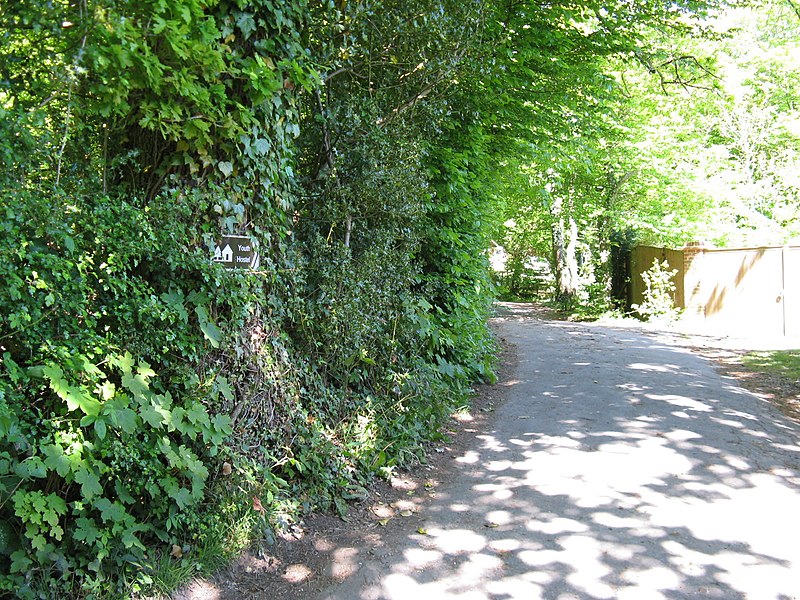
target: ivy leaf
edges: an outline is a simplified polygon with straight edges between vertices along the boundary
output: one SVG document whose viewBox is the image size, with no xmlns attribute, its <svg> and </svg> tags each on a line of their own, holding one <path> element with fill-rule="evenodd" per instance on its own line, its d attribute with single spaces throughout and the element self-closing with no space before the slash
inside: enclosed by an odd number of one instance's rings
<svg viewBox="0 0 800 600">
<path fill-rule="evenodd" d="M 198 402 L 194 402 L 186 414 L 187 418 L 192 424 L 201 426 L 205 425 L 207 427 L 210 422 L 208 414 L 205 408 Z"/>
<path fill-rule="evenodd" d="M 231 162 L 224 161 L 220 161 L 217 165 L 218 168 L 226 178 L 232 174 L 233 170 L 233 166 Z"/>
<path fill-rule="evenodd" d="M 215 429 L 219 432 L 225 435 L 230 435 L 232 432 L 232 421 L 230 416 L 218 413 L 214 417 L 212 422 Z"/>
<path fill-rule="evenodd" d="M 125 352 L 125 354 L 117 357 L 113 360 L 113 364 L 115 364 L 121 370 L 123 374 L 128 374 L 132 373 L 134 362 L 133 358 L 130 352 Z"/>
<path fill-rule="evenodd" d="M 256 24 L 252 14 L 248 13 L 240 13 L 236 19 L 236 24 L 243 34 L 245 39 L 249 38 L 256 30 Z"/>
<path fill-rule="evenodd" d="M 30 571 L 33 561 L 29 559 L 25 550 L 20 549 L 15 551 L 10 557 L 12 561 L 10 568 L 10 573 L 26 573 Z"/>
<path fill-rule="evenodd" d="M 162 427 L 164 423 L 164 418 L 161 412 L 151 403 L 141 407 L 140 414 L 141 418 L 152 427 L 157 429 Z"/>
<path fill-rule="evenodd" d="M 147 398 L 147 393 L 149 390 L 149 383 L 143 375 L 138 373 L 134 375 L 130 373 L 123 375 L 121 379 L 122 385 L 132 393 L 137 400 L 142 400 Z"/>
<path fill-rule="evenodd" d="M 229 401 L 232 402 L 234 399 L 234 393 L 226 377 L 218 375 L 215 382 L 217 390 Z"/>
<path fill-rule="evenodd" d="M 43 374 L 50 382 L 50 387 L 60 398 L 66 402 L 69 411 L 73 411 L 79 409 L 87 415 L 92 416 L 99 414 L 101 406 L 100 402 L 85 390 L 77 387 L 71 386 L 64 377 L 63 370 L 59 367 L 54 365 L 50 365 L 43 368 Z"/>
<path fill-rule="evenodd" d="M 112 423 L 124 432 L 130 434 L 136 431 L 138 423 L 138 418 L 135 411 L 127 407 L 115 411 L 111 413 L 111 419 Z"/>
<path fill-rule="evenodd" d="M 46 540 L 44 536 L 39 534 L 33 536 L 31 540 L 31 547 L 39 551 L 44 551 L 46 544 Z"/>
<path fill-rule="evenodd" d="M 61 477 L 66 477 L 70 470 L 70 461 L 63 451 L 63 448 L 59 445 L 54 444 L 45 446 L 42 449 L 46 456 L 44 463 L 49 469 L 56 472 Z"/>
<path fill-rule="evenodd" d="M 270 150 L 271 145 L 268 139 L 262 138 L 257 138 L 254 145 L 257 154 L 262 155 L 266 155 Z"/>
<path fill-rule="evenodd" d="M 74 410 L 78 408 L 87 416 L 97 416 L 101 408 L 101 403 L 86 391 L 76 388 L 70 388 L 70 392 L 65 399 L 67 403 L 69 410 Z"/>
<path fill-rule="evenodd" d="M 183 488 L 178 488 L 174 489 L 171 489 L 168 494 L 175 502 L 181 510 L 185 509 L 193 503 L 193 499 L 190 490 Z"/>
<path fill-rule="evenodd" d="M 14 470 L 17 475 L 24 478 L 43 478 L 47 477 L 47 471 L 46 464 L 39 456 L 32 456 L 15 465 Z"/>
<path fill-rule="evenodd" d="M 161 299 L 178 314 L 178 316 L 182 323 L 187 323 L 188 321 L 189 315 L 184 306 L 185 298 L 183 293 L 181 290 L 177 289 L 161 295 Z M 222 163 L 218 163 L 218 168 L 228 177 L 232 171 L 231 163 L 225 163 L 226 167 L 222 167 Z"/>
<path fill-rule="evenodd" d="M 98 476 L 87 467 L 82 465 L 74 474 L 74 478 L 75 482 L 81 485 L 81 493 L 86 500 L 90 500 L 101 494 L 103 490 Z"/>
<path fill-rule="evenodd" d="M 76 521 L 76 526 L 73 530 L 72 534 L 75 539 L 83 542 L 88 545 L 91 545 L 100 538 L 100 533 L 94 521 L 88 518 L 81 516 Z"/>
<path fill-rule="evenodd" d="M 152 369 L 149 363 L 145 361 L 141 361 L 137 367 L 137 373 L 145 379 L 149 384 L 149 379 L 156 376 L 156 373 Z"/>
<path fill-rule="evenodd" d="M 195 309 L 199 321 L 200 327 L 206 339 L 208 339 L 212 346 L 215 348 L 219 348 L 222 338 L 222 333 L 214 323 L 210 319 L 207 309 L 203 306 L 197 306 Z"/>
<path fill-rule="evenodd" d="M 120 480 L 115 480 L 114 485 L 115 491 L 119 499 L 123 502 L 127 504 L 135 504 L 135 499 L 131 495 L 128 490 Z"/>
<path fill-rule="evenodd" d="M 141 531 L 148 529 L 147 525 L 136 525 L 131 527 L 126 528 L 122 535 L 121 540 L 125 548 L 131 548 L 136 547 L 143 551 L 147 549 L 146 548 L 139 539 L 136 534 Z"/>
<path fill-rule="evenodd" d="M 113 522 L 122 522 L 127 518 L 127 513 L 123 505 L 116 501 L 112 502 L 107 498 L 99 498 L 94 504 L 96 508 L 100 510 L 101 516 L 104 522 L 112 521 Z"/>
</svg>

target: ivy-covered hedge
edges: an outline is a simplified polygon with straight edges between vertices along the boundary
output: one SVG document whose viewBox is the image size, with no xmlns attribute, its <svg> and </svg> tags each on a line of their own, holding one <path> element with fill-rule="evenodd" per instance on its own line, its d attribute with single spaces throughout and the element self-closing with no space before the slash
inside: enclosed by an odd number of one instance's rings
<svg viewBox="0 0 800 600">
<path fill-rule="evenodd" d="M 335 80 L 343 59 L 355 65 L 386 44 L 350 34 L 377 14 L 366 5 L 263 0 L 102 0 L 87 2 L 25 0 L 0 6 L 0 378 L 0 590 L 22 597 L 125 597 L 158 583 L 162 563 L 203 568 L 200 548 L 215 543 L 223 555 L 314 508 L 345 510 L 371 476 L 418 459 L 475 378 L 491 378 L 492 343 L 484 322 L 490 293 L 482 251 L 490 228 L 488 199 L 472 166 L 486 160 L 479 130 L 472 127 L 445 137 L 435 124 L 449 119 L 443 98 L 418 115 L 396 111 L 397 95 L 375 96 L 360 79 Z M 228 271 L 210 260 L 215 240 L 226 233 L 250 235 L 262 258 L 258 271 Z M 444 66 L 451 22 L 409 22 L 402 2 L 381 14 L 407 27 L 412 42 L 441 28 L 439 59 Z M 390 69 L 380 76 L 387 92 L 397 82 L 425 85 Z M 413 42 L 396 49 L 412 57 L 422 49 Z"/>
</svg>

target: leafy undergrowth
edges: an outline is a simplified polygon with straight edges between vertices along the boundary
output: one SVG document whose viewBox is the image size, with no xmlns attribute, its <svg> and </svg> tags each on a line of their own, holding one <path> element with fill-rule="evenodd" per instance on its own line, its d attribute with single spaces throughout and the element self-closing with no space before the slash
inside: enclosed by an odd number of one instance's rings
<svg viewBox="0 0 800 600">
<path fill-rule="evenodd" d="M 345 512 L 371 478 L 415 462 L 473 381 L 492 378 L 493 343 L 485 321 L 492 292 L 483 251 L 492 227 L 486 133 L 468 100 L 458 107 L 441 105 L 417 119 L 397 108 L 396 67 L 387 62 L 385 78 L 371 71 L 364 88 L 345 77 L 324 79 L 317 68 L 340 72 L 336 62 L 348 57 L 361 66 L 357 40 L 370 43 L 377 32 L 395 44 L 397 22 L 437 28 L 401 2 L 391 11 L 331 2 L 161 0 L 76 2 L 3 3 L 0 71 L 11 84 L 0 89 L 0 595 L 28 598 L 124 598 L 170 588 L 192 574 L 210 571 L 252 542 L 267 540 L 312 509 Z M 222 236 L 245 235 L 261 257 L 246 269 L 227 269 L 212 259 Z M 424 42 L 403 50 L 418 65 L 420 50 L 452 55 L 452 45 Z M 382 101 L 373 94 L 372 80 L 391 90 Z M 336 47 L 346 29 L 347 51 Z"/>
</svg>

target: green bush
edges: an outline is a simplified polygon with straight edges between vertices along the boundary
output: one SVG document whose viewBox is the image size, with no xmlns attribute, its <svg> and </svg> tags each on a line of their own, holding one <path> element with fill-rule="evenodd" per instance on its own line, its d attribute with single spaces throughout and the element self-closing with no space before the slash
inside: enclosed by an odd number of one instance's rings
<svg viewBox="0 0 800 600">
<path fill-rule="evenodd" d="M 69 374 L 53 364 L 23 372 L 5 353 L 4 366 L 14 384 L 32 387 L 30 378 L 42 379 L 61 403 L 40 401 L 33 412 L 17 416 L 9 409 L 8 398 L 14 400 L 14 390 L 3 390 L 4 435 L 13 448 L 4 447 L 0 476 L 5 510 L 11 509 L 22 526 L 22 534 L 32 551 L 18 550 L 11 554 L 10 576 L 5 583 L 21 593 L 50 567 L 64 575 L 80 578 L 83 589 L 99 589 L 109 578 L 119 593 L 128 587 L 123 574 L 142 562 L 154 538 L 166 544 L 201 524 L 194 510 L 204 497 L 211 457 L 215 456 L 232 429 L 228 416 L 211 416 L 202 401 L 185 395 L 176 403 L 169 392 L 157 393 L 158 379 L 146 363 L 136 363 L 130 354 L 108 357 L 105 372 L 82 356 L 71 362 Z"/>
<path fill-rule="evenodd" d="M 68 3 L 58 0 L 49 3 L 17 2 L 0 9 L 0 281 L 0 591 L 22 597 L 129 597 L 146 588 L 165 591 L 178 580 L 161 572 L 170 569 L 185 576 L 219 566 L 219 559 L 318 507 L 347 512 L 347 501 L 362 497 L 369 478 L 419 460 L 476 378 L 491 379 L 492 341 L 484 320 L 491 292 L 479 247 L 485 242 L 487 197 L 469 171 L 483 151 L 478 131 L 451 155 L 428 130 L 399 118 L 386 128 L 380 122 L 387 108 L 355 88 L 320 111 L 322 85 L 308 53 L 339 14 L 333 2 L 313 7 L 285 0 Z M 224 234 L 248 234 L 262 258 L 257 272 L 228 271 L 210 261 L 215 239 Z M 329 132 L 338 145 L 324 171 L 315 168 Z M 317 29 L 306 28 L 313 13 Z"/>
<path fill-rule="evenodd" d="M 674 320 L 679 315 L 674 303 L 675 285 L 673 279 L 678 271 L 669 269 L 669 263 L 665 260 L 660 262 L 655 258 L 650 268 L 642 273 L 645 286 L 642 304 L 632 304 L 632 309 L 642 318 L 647 321 L 664 320 Z"/>
<path fill-rule="evenodd" d="M 21 547 L 9 556 L 9 574 L 0 584 L 23 595 L 55 570 L 68 593 L 74 580 L 87 589 L 102 589 L 110 575 L 123 575 L 115 584 L 126 590 L 126 574 L 138 569 L 147 551 L 146 543 L 174 541 L 198 526 L 196 507 L 204 498 L 209 469 L 231 431 L 230 417 L 210 411 L 206 378 L 214 375 L 197 368 L 199 362 L 222 336 L 209 314 L 211 294 L 227 275 L 209 263 L 205 248 L 191 248 L 192 237 L 181 218 L 191 214 L 193 206 L 167 194 L 150 204 L 146 212 L 128 202 L 105 197 L 90 200 L 22 189 L 10 196 L 6 188 L 2 225 L 0 275 L 6 283 L 0 291 L 0 305 L 7 316 L 0 325 L 0 513 L 20 537 Z M 185 296 L 176 283 L 198 286 Z M 172 227 L 163 228 L 165 214 L 169 214 Z M 144 358 L 158 365 L 159 377 Z"/>
</svg>

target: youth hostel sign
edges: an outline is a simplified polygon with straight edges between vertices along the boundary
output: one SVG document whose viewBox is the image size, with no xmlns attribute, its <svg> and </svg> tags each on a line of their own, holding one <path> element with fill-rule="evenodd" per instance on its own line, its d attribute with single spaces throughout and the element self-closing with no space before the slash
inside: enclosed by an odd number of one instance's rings
<svg viewBox="0 0 800 600">
<path fill-rule="evenodd" d="M 223 236 L 216 242 L 212 260 L 230 269 L 257 269 L 260 263 L 260 258 L 254 247 L 253 241 L 248 236 Z"/>
</svg>

